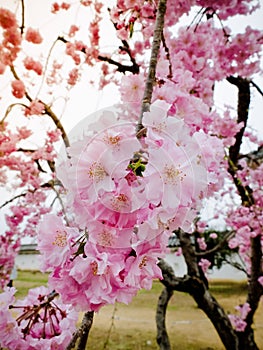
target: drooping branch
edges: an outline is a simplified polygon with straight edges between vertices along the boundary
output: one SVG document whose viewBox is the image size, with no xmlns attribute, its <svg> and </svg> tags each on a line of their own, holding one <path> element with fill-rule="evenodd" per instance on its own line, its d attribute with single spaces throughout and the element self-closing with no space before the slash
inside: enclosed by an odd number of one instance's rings
<svg viewBox="0 0 263 350">
<path fill-rule="evenodd" d="M 103 345 L 103 350 L 106 350 L 108 347 L 110 339 L 112 332 L 113 328 L 114 330 L 114 325 L 115 317 L 117 309 L 117 304 L 114 304 L 114 307 L 113 312 L 111 318 L 111 323 L 108 330 L 106 338 Z"/>
<path fill-rule="evenodd" d="M 45 114 L 47 114 L 52 120 L 56 126 L 61 132 L 61 135 L 63 140 L 66 147 L 69 147 L 70 144 L 69 141 L 67 134 L 61 122 L 57 116 L 53 111 L 49 105 L 40 100 L 39 100 L 43 105 Z M 20 80 L 19 76 L 18 76 L 14 67 L 15 66 L 10 66 L 11 71 L 13 75 L 16 80 Z M 33 100 L 26 90 L 25 92 L 25 96 L 29 102 L 32 102 Z"/>
<path fill-rule="evenodd" d="M 75 349 L 75 347 L 79 339 L 79 343 L 77 349 L 78 350 L 83 350 L 86 348 L 86 344 L 88 339 L 88 336 L 93 322 L 94 312 L 90 311 L 85 313 L 83 317 L 82 322 L 79 328 L 74 334 L 71 340 L 66 349 L 67 350 Z"/>
<path fill-rule="evenodd" d="M 40 188 L 50 188 L 56 192 L 56 193 L 58 192 L 54 190 L 55 186 L 61 186 L 61 184 L 59 180 L 53 180 L 53 179 L 49 181 L 42 184 L 41 184 L 39 188 L 29 189 L 26 190 L 26 192 L 21 193 L 4 202 L 4 203 L 0 205 L 0 209 L 1 209 L 8 205 L 17 199 L 25 197 L 28 193 L 34 193 Z"/>
<path fill-rule="evenodd" d="M 152 97 L 153 87 L 154 86 L 156 70 L 160 45 L 162 39 L 162 35 L 164 26 L 164 21 L 166 9 L 166 4 L 167 0 L 160 0 L 158 4 L 158 8 L 156 18 L 155 26 L 154 30 L 153 41 L 150 60 L 147 79 L 146 81 L 144 93 L 142 102 L 141 111 L 137 127 L 137 132 L 144 128 L 142 122 L 143 117 L 143 113 L 149 111 Z"/>
<path fill-rule="evenodd" d="M 25 108 L 27 108 L 27 106 L 25 104 L 21 103 L 12 103 L 14 104 L 10 104 L 7 108 L 4 116 L 1 120 L 0 123 L 0 125 L 3 124 L 3 123 L 8 116 L 9 114 L 15 106 L 21 106 Z"/>
<path fill-rule="evenodd" d="M 68 137 L 64 128 L 61 122 L 57 116 L 53 111 L 50 106 L 45 103 L 44 104 L 41 100 L 40 102 L 43 103 L 45 109 L 45 113 L 49 116 L 50 116 L 56 126 L 61 132 L 62 138 L 66 147 L 69 147 L 70 145 Z"/>
<path fill-rule="evenodd" d="M 22 12 L 21 16 L 22 18 L 20 30 L 21 31 L 21 35 L 23 35 L 25 27 L 25 11 L 24 0 L 21 0 L 21 8 Z"/>
</svg>

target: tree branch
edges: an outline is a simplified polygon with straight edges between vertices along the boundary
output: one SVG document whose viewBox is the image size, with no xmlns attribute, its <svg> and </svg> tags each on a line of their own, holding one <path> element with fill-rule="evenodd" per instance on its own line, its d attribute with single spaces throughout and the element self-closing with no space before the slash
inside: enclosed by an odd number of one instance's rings
<svg viewBox="0 0 263 350">
<path fill-rule="evenodd" d="M 132 63 L 132 65 L 126 65 L 121 63 L 114 60 L 109 57 L 98 55 L 97 59 L 101 61 L 103 61 L 116 66 L 117 67 L 117 71 L 122 73 L 129 72 L 133 73 L 134 74 L 138 74 L 139 72 L 139 66 L 131 54 L 128 44 L 126 41 L 122 41 L 122 42 L 124 45 L 124 47 L 120 47 L 120 49 L 126 51 L 130 58 Z M 68 43 L 68 40 L 61 36 L 60 35 L 57 39 L 57 41 L 61 41 L 64 43 Z M 86 54 L 85 48 L 80 50 L 82 53 Z"/>
<path fill-rule="evenodd" d="M 190 277 L 189 276 L 179 277 L 175 276 L 173 268 L 167 263 L 162 259 L 160 259 L 158 263 L 159 268 L 161 269 L 163 278 L 163 279 L 159 281 L 166 287 L 173 290 L 189 293 L 188 283 L 190 279 Z"/>
<path fill-rule="evenodd" d="M 164 20 L 166 9 L 166 0 L 160 0 L 158 4 L 158 8 L 156 18 L 151 54 L 149 68 L 142 102 L 141 111 L 137 127 L 137 132 L 144 128 L 142 122 L 143 117 L 143 113 L 149 111 L 152 97 L 153 88 L 155 80 L 156 68 L 157 64 L 160 45 L 162 38 L 163 29 L 164 25 Z"/>
<path fill-rule="evenodd" d="M 166 324 L 165 320 L 166 316 L 166 312 L 169 301 L 171 298 L 173 294 L 173 290 L 169 289 L 171 288 L 164 287 L 164 288 L 159 297 L 157 307 L 156 314 L 157 336 L 157 342 L 159 346 L 160 350 L 170 350 L 171 348 L 168 334 L 166 328 Z"/>
<path fill-rule="evenodd" d="M 252 168 L 252 169 L 256 169 L 263 161 L 263 145 L 260 145 L 257 150 L 243 155 L 239 155 L 239 159 L 246 158 L 247 160 L 248 166 Z"/>
<path fill-rule="evenodd" d="M 77 331 L 74 334 L 71 340 L 66 349 L 67 350 L 69 350 L 74 349 L 79 338 L 79 343 L 77 349 L 78 350 L 83 350 L 86 348 L 86 344 L 88 339 L 88 337 L 93 321 L 94 312 L 93 311 L 89 311 L 84 314 L 81 325 Z"/>
<path fill-rule="evenodd" d="M 245 128 L 247 124 L 250 101 L 250 84 L 251 82 L 246 79 L 239 77 L 229 77 L 227 80 L 238 87 L 238 122 L 243 122 L 244 124 L 243 128 L 236 134 L 236 141 L 234 145 L 230 147 L 229 158 L 229 168 L 228 170 L 231 175 L 239 193 L 242 201 L 242 205 L 248 207 L 252 207 L 254 203 L 253 192 L 249 186 L 243 186 L 242 184 L 236 175 L 238 168 L 237 162 L 239 157 L 240 149 Z M 258 349 L 254 340 L 254 331 L 252 327 L 254 315 L 257 309 L 263 290 L 262 285 L 258 282 L 258 278 L 262 275 L 262 253 L 261 236 L 258 235 L 250 238 L 251 252 L 250 251 L 251 263 L 250 276 L 248 286 L 248 292 L 247 301 L 251 309 L 248 313 L 245 320 L 246 324 L 245 331 L 238 334 L 239 342 L 245 348 L 253 344 L 253 349 Z M 259 150 L 261 152 L 260 147 Z"/>
<path fill-rule="evenodd" d="M 216 252 L 223 248 L 224 246 L 230 238 L 231 239 L 235 234 L 235 232 L 233 231 L 229 232 L 228 232 L 220 242 L 215 246 L 212 249 L 204 251 L 196 252 L 195 253 L 196 256 L 200 257 L 204 257 Z"/>
<path fill-rule="evenodd" d="M 46 114 L 51 117 L 51 118 L 56 126 L 61 132 L 62 138 L 66 147 L 69 147 L 69 140 L 67 136 L 66 132 L 62 124 L 59 119 L 56 115 L 52 110 L 50 106 L 43 102 L 44 101 L 39 100 L 44 106 L 45 110 L 45 114 Z M 20 80 L 19 76 L 18 76 L 14 67 L 15 66 L 10 66 L 11 71 L 13 75 L 16 80 Z M 25 92 L 25 96 L 29 102 L 32 102 L 33 100 L 27 92 L 26 90 Z"/>
<path fill-rule="evenodd" d="M 237 176 L 236 173 L 238 169 L 238 160 L 243 137 L 247 123 L 250 101 L 250 83 L 248 80 L 241 77 L 235 77 L 231 76 L 227 78 L 227 81 L 234 85 L 238 87 L 238 114 L 237 123 L 243 122 L 243 126 L 237 134 L 236 133 L 235 140 L 236 138 L 234 145 L 231 146 L 229 150 L 228 166 L 228 171 L 231 176 L 240 195 L 243 205 L 251 206 L 254 202 L 251 189 L 248 185 L 244 186 L 243 185 L 240 180 Z"/>
<path fill-rule="evenodd" d="M 250 80 L 251 85 L 256 88 L 256 89 L 259 93 L 262 97 L 263 96 L 263 92 L 260 88 L 254 81 Z"/>
<path fill-rule="evenodd" d="M 116 66 L 117 67 L 117 71 L 121 73 L 130 72 L 134 74 L 138 74 L 139 72 L 139 67 L 136 63 L 132 65 L 125 65 L 118 62 L 108 57 L 104 56 L 98 55 L 98 59 L 102 61 L 104 61 L 108 63 Z"/>
<path fill-rule="evenodd" d="M 236 135 L 235 138 L 236 139 L 235 144 L 230 147 L 229 152 L 229 156 L 232 162 L 236 165 L 238 158 L 238 156 L 242 142 L 242 140 L 247 123 L 248 118 L 248 114 L 250 102 L 250 82 L 246 79 L 239 77 L 230 76 L 227 79 L 228 82 L 234 85 L 238 88 L 238 114 L 237 123 L 243 122 L 244 125 Z"/>
<path fill-rule="evenodd" d="M 25 27 L 25 11 L 24 0 L 21 0 L 22 17 L 21 28 L 20 26 L 21 35 L 23 35 Z"/>
</svg>

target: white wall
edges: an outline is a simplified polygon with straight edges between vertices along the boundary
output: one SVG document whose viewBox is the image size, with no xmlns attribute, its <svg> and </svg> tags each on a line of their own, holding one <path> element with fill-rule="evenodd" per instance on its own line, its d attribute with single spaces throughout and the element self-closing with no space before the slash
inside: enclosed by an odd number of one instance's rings
<svg viewBox="0 0 263 350">
<path fill-rule="evenodd" d="M 239 280 L 243 280 L 247 278 L 244 273 L 235 269 L 229 265 L 224 265 L 220 270 L 214 269 L 214 271 L 208 273 L 208 279 L 224 279 Z M 17 269 L 24 270 L 40 270 L 40 254 L 22 254 L 18 255 L 15 262 Z M 177 256 L 172 253 L 168 254 L 165 260 L 172 266 L 177 276 L 182 276 L 186 274 L 186 265 L 182 256 Z"/>
</svg>

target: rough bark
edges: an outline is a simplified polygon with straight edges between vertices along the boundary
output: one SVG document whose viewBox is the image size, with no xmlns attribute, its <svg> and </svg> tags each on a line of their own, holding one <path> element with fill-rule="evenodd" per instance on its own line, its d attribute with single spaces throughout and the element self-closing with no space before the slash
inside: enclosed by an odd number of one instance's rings
<svg viewBox="0 0 263 350">
<path fill-rule="evenodd" d="M 83 317 L 82 322 L 79 328 L 74 334 L 69 344 L 66 349 L 66 350 L 70 350 L 75 348 L 77 342 L 79 341 L 77 348 L 77 350 L 85 350 L 90 330 L 93 323 L 93 318 L 94 314 L 93 310 L 85 313 Z"/>
<path fill-rule="evenodd" d="M 173 290 L 169 288 L 165 287 L 164 288 L 160 296 L 159 296 L 156 313 L 157 336 L 157 342 L 161 350 L 171 350 L 171 348 L 168 334 L 166 328 L 166 312 L 169 301 L 173 294 Z"/>
<path fill-rule="evenodd" d="M 229 154 L 229 168 L 228 170 L 232 177 L 242 201 L 242 206 L 252 207 L 254 203 L 253 192 L 249 186 L 244 186 L 238 178 L 236 174 L 238 167 L 238 160 L 240 156 L 240 151 L 243 135 L 246 127 L 249 114 L 250 96 L 250 81 L 240 77 L 229 77 L 227 80 L 238 88 L 238 122 L 243 122 L 244 125 L 236 136 L 236 140 L 234 145 L 230 147 Z M 258 279 L 262 274 L 262 254 L 261 237 L 257 236 L 250 239 L 251 245 L 251 268 L 248 286 L 248 291 L 247 302 L 250 306 L 251 310 L 248 314 L 245 320 L 247 324 L 244 332 L 237 332 L 237 336 L 239 340 L 239 350 L 258 350 L 254 337 L 254 331 L 252 327 L 254 315 L 257 309 L 261 297 L 263 293 L 262 287 L 258 281 Z"/>
<path fill-rule="evenodd" d="M 217 301 L 211 294 L 204 281 L 200 277 L 196 276 L 191 276 L 187 275 L 181 278 L 176 277 L 171 267 L 165 262 L 162 259 L 159 263 L 159 267 L 162 269 L 163 277 L 162 283 L 168 288 L 173 290 L 186 292 L 191 295 L 196 302 L 198 306 L 207 316 L 211 321 L 215 328 L 222 342 L 227 350 L 239 350 L 238 345 L 238 339 L 236 333 L 233 329 L 231 325 L 230 321 L 227 315 L 224 310 Z M 193 262 L 188 262 L 191 264 Z"/>
</svg>

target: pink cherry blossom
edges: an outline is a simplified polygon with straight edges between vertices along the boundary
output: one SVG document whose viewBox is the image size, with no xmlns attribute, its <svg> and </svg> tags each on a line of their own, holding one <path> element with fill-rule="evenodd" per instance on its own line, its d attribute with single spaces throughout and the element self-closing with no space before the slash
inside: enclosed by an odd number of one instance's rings
<svg viewBox="0 0 263 350">
<path fill-rule="evenodd" d="M 14 80 L 11 85 L 12 87 L 12 93 L 16 98 L 20 99 L 24 97 L 25 92 L 25 88 L 24 83 L 20 80 Z"/>
<path fill-rule="evenodd" d="M 208 260 L 203 258 L 201 258 L 198 264 L 202 269 L 204 273 L 207 273 L 208 269 L 211 264 L 212 263 Z"/>
<path fill-rule="evenodd" d="M 36 61 L 32 58 L 28 57 L 26 57 L 24 61 L 24 65 L 26 69 L 35 71 L 38 75 L 41 75 L 42 73 L 42 64 L 40 62 Z"/>
<path fill-rule="evenodd" d="M 17 25 L 16 17 L 15 16 L 10 10 L 2 8 L 0 8 L 0 26 L 4 29 L 6 29 L 14 27 Z"/>
<path fill-rule="evenodd" d="M 41 35 L 37 29 L 34 29 L 30 27 L 28 28 L 27 29 L 25 39 L 29 42 L 36 44 L 38 44 L 42 43 L 43 39 Z"/>
<path fill-rule="evenodd" d="M 0 311 L 0 343 L 3 347 L 16 350 L 20 349 L 27 350 L 49 348 L 64 349 L 69 342 L 75 329 L 75 325 L 78 318 L 77 312 L 73 311 L 71 305 L 62 305 L 60 300 L 53 301 L 55 294 L 44 287 L 40 287 L 29 290 L 28 296 L 24 299 L 15 301 L 14 294 L 17 291 L 13 288 L 6 288 L 4 292 L 0 295 L 1 304 Z M 45 310 L 45 303 L 50 311 Z M 51 296 L 50 302 L 48 300 Z"/>
</svg>

